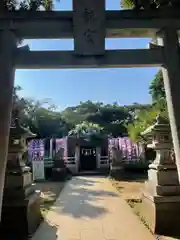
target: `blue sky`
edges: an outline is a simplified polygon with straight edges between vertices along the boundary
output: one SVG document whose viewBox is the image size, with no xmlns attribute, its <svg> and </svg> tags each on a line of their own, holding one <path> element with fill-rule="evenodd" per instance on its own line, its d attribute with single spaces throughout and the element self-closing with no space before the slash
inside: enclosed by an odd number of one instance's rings
<svg viewBox="0 0 180 240">
<path fill-rule="evenodd" d="M 122 105 L 130 104 L 134 102 L 143 103 L 149 103 L 151 99 L 148 93 L 148 87 L 158 69 L 155 68 L 129 68 L 125 69 L 94 69 L 62 70 L 16 70 L 15 84 L 20 85 L 23 89 L 20 94 L 25 97 L 30 97 L 39 100 L 49 98 L 58 108 L 63 109 L 68 106 L 72 106 L 76 105 L 81 101 L 91 100 L 94 101 L 101 101 L 105 103 L 110 103 L 117 102 Z M 25 43 L 29 44 L 30 48 L 33 50 L 73 50 L 73 40 L 26 40 Z M 149 39 L 106 39 L 106 49 L 119 49 L 142 48 L 146 48 L 149 41 Z M 60 0 L 60 2 L 56 2 L 56 10 L 72 10 L 72 5 L 71 0 Z M 106 8 L 109 10 L 115 10 L 120 9 L 119 0 L 106 0 Z"/>
</svg>

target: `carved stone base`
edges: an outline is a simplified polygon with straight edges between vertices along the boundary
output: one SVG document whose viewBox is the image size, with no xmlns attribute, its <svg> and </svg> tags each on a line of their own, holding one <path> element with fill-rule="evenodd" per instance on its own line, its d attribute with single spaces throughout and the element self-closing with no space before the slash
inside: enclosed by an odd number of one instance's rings
<svg viewBox="0 0 180 240">
<path fill-rule="evenodd" d="M 36 230 L 40 223 L 42 219 L 42 216 L 40 210 L 40 198 L 39 193 L 35 192 L 29 196 L 25 199 L 20 201 L 19 200 L 15 202 L 11 203 L 10 202 L 8 203 L 4 202 L 3 204 L 2 211 L 2 218 L 0 228 L 0 239 L 4 240 L 9 239 L 27 240 Z"/>
<path fill-rule="evenodd" d="M 31 185 L 32 181 L 32 173 L 28 172 L 24 172 L 22 173 L 18 174 L 20 175 L 14 174 L 6 174 L 5 183 L 5 188 L 9 189 L 18 188 L 20 187 L 18 186 L 22 186 L 23 187 Z"/>
<path fill-rule="evenodd" d="M 156 195 L 163 196 L 179 196 L 180 194 L 180 185 L 156 185 L 154 186 L 152 182 L 148 182 L 148 180 L 145 184 L 145 188 L 147 192 L 151 194 L 152 196 Z"/>
<path fill-rule="evenodd" d="M 150 228 L 155 234 L 178 238 L 180 237 L 180 230 L 179 226 L 180 218 L 180 196 L 157 196 L 151 197 L 148 193 L 144 192 L 142 198 L 141 211 L 141 215 L 142 213 L 143 217 L 148 224 Z"/>
<path fill-rule="evenodd" d="M 8 188 L 6 189 L 5 187 L 4 192 L 3 201 L 7 204 L 15 204 L 12 202 L 16 202 L 15 203 L 20 200 L 21 202 L 21 199 L 25 199 L 26 197 L 27 196 L 28 196 L 34 193 L 36 189 L 36 188 L 35 184 L 31 184 L 31 185 L 25 187 L 19 188 Z"/>
<path fill-rule="evenodd" d="M 155 185 L 159 185 L 166 186 L 164 185 L 170 186 L 174 185 L 175 186 L 179 185 L 178 174 L 176 166 L 173 165 L 169 166 L 162 166 L 164 167 L 157 166 L 153 168 L 151 167 L 153 166 L 152 163 L 149 167 L 150 169 L 148 171 L 148 179 L 154 183 L 154 187 Z"/>
<path fill-rule="evenodd" d="M 165 166 L 163 167 L 157 166 L 159 167 L 149 169 L 148 172 L 148 180 L 145 185 L 145 191 L 149 193 L 152 196 L 160 195 L 161 196 L 175 196 L 180 195 L 180 187 L 179 183 L 177 170 L 176 166 L 172 165 L 167 168 Z M 151 168 L 154 165 L 150 165 Z"/>
</svg>

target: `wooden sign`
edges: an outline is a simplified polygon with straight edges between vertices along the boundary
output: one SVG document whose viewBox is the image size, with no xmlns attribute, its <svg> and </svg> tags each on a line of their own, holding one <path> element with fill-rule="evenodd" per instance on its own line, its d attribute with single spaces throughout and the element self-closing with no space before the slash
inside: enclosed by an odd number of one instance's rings
<svg viewBox="0 0 180 240">
<path fill-rule="evenodd" d="M 105 51 L 105 0 L 73 0 L 73 18 L 74 40 L 74 49 L 76 54 L 81 55 L 103 55 Z"/>
</svg>

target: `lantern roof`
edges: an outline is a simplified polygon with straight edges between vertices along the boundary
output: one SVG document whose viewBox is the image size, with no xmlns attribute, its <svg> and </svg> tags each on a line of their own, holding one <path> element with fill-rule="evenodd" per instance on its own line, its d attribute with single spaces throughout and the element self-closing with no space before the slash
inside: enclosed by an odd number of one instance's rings
<svg viewBox="0 0 180 240">
<path fill-rule="evenodd" d="M 10 128 L 10 134 L 12 137 L 16 137 L 21 138 L 19 137 L 29 138 L 34 137 L 37 135 L 33 133 L 32 133 L 29 128 L 26 128 L 22 126 L 19 122 L 19 119 L 15 118 L 17 119 L 14 119 L 14 122 L 13 120 Z"/>
<path fill-rule="evenodd" d="M 141 133 L 141 135 L 146 136 L 150 136 L 158 134 L 162 134 L 169 133 L 170 125 L 168 121 L 169 120 L 167 120 L 163 118 L 159 115 L 156 118 L 156 122 L 152 125 L 148 127 L 145 131 Z"/>
</svg>

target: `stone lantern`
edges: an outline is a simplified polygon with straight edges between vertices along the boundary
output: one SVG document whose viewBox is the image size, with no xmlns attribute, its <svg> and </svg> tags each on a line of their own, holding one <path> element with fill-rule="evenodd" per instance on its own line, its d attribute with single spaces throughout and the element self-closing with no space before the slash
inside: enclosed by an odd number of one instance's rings
<svg viewBox="0 0 180 240">
<path fill-rule="evenodd" d="M 168 122 L 158 116 L 154 125 L 150 126 L 147 130 L 142 133 L 148 140 L 148 147 L 153 148 L 156 152 L 156 157 L 154 161 L 149 165 L 148 176 L 148 180 L 145 184 L 145 188 L 143 192 L 142 203 L 143 213 L 145 214 L 144 218 L 148 220 L 149 225 L 153 232 L 159 235 L 164 235 L 174 237 L 180 237 L 180 229 L 178 225 L 180 221 L 180 187 L 178 177 L 177 168 L 175 162 L 172 158 L 171 154 L 173 145 L 172 142 L 170 126 Z"/>
<path fill-rule="evenodd" d="M 29 137 L 36 136 L 29 131 L 29 130 L 24 128 L 20 125 L 18 120 L 15 120 L 10 129 L 9 145 L 7 166 L 5 180 L 3 203 L 2 210 L 1 229 L 0 233 L 1 233 L 3 239 L 8 239 L 12 237 L 20 240 L 27 239 L 37 228 L 41 220 L 40 205 L 40 192 L 35 191 L 35 185 L 32 184 L 32 175 L 30 171 L 30 168 L 26 166 L 23 160 L 23 155 L 26 150 L 26 141 Z"/>
</svg>

